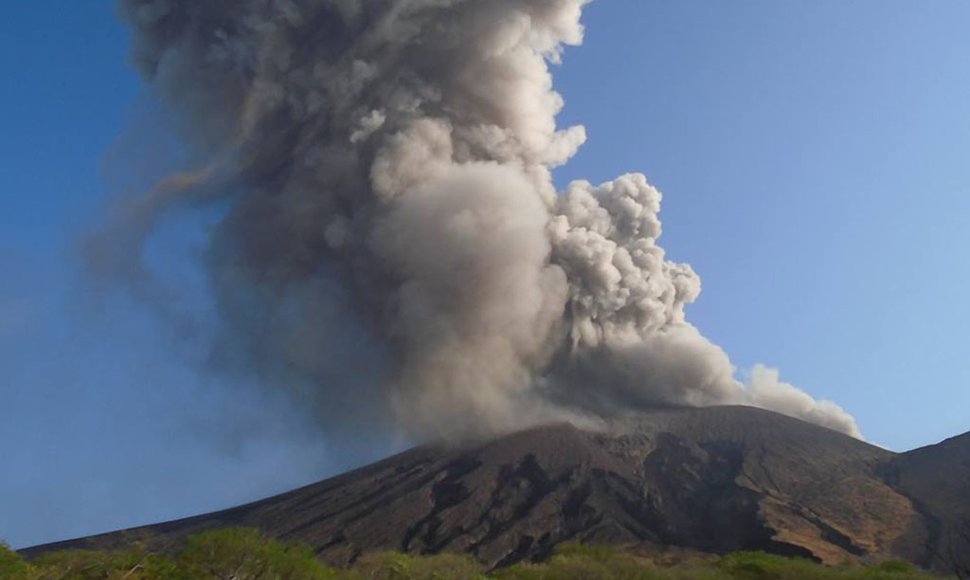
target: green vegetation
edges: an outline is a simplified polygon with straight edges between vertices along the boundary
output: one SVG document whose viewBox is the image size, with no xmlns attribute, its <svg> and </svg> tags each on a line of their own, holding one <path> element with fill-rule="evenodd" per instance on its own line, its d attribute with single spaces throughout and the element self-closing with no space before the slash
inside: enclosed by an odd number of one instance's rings
<svg viewBox="0 0 970 580">
<path fill-rule="evenodd" d="M 337 573 L 321 564 L 310 548 L 298 545 L 287 545 L 261 536 L 258 530 L 246 528 L 231 528 L 199 533 L 188 538 L 184 546 L 174 557 L 152 554 L 140 550 L 106 553 L 90 551 L 67 551 L 48 554 L 27 563 L 8 550 L 0 553 L 0 579 L 33 580 L 329 580 L 338 578 Z"/>
<path fill-rule="evenodd" d="M 336 569 L 323 566 L 307 546 L 286 544 L 263 537 L 256 529 L 234 528 L 200 533 L 190 537 L 180 551 L 170 557 L 137 550 L 112 553 L 73 551 L 53 553 L 28 562 L 0 543 L 0 579 L 21 580 L 466 580 L 823 580 L 928 580 L 934 578 L 902 562 L 887 562 L 872 566 L 825 567 L 809 561 L 749 552 L 732 554 L 719 559 L 699 560 L 661 566 L 647 558 L 615 548 L 575 544 L 561 545 L 545 563 L 521 564 L 491 572 L 471 557 L 456 555 L 418 556 L 395 553 L 374 553 L 359 558 L 351 569 Z"/>
<path fill-rule="evenodd" d="M 23 561 L 16 552 L 11 551 L 5 544 L 0 543 L 0 578 L 29 578 L 30 570 L 30 566 Z"/>
<path fill-rule="evenodd" d="M 744 552 L 726 556 L 718 560 L 704 561 L 692 561 L 663 567 L 655 565 L 652 561 L 617 549 L 601 546 L 568 545 L 558 549 L 548 562 L 540 564 L 522 564 L 494 573 L 498 580 L 602 579 L 607 580 L 929 580 L 933 577 L 918 571 L 910 565 L 902 562 L 887 562 L 880 565 L 864 567 L 860 566 L 826 567 L 807 560 L 787 558 L 762 553 Z"/>
</svg>

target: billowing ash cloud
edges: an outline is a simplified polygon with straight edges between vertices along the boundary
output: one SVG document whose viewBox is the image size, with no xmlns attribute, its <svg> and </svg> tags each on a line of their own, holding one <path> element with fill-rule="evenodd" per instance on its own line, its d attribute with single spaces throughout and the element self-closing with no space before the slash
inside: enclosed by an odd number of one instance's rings
<svg viewBox="0 0 970 580">
<path fill-rule="evenodd" d="M 835 404 L 818 402 L 758 366 L 746 387 L 736 380 L 728 356 L 685 320 L 684 307 L 698 297 L 701 281 L 688 265 L 669 262 L 659 244 L 661 194 L 637 173 L 598 186 L 580 181 L 557 193 L 550 170 L 566 162 L 586 139 L 583 127 L 556 128 L 556 116 L 564 103 L 554 89 L 548 65 L 559 61 L 563 46 L 581 44 L 580 0 L 122 0 L 122 12 L 135 31 L 134 61 L 150 84 L 183 119 L 188 142 L 201 159 L 200 170 L 175 177 L 141 199 L 131 201 L 92 246 L 105 273 L 139 273 L 139 248 L 164 213 L 221 199 L 229 213 L 212 234 L 209 264 L 226 327 L 224 348 L 259 373 L 265 383 L 291 389 L 333 430 L 390 417 L 414 436 L 474 434 L 514 428 L 555 418 L 601 416 L 656 405 L 756 404 L 858 436 L 854 420 Z"/>
</svg>

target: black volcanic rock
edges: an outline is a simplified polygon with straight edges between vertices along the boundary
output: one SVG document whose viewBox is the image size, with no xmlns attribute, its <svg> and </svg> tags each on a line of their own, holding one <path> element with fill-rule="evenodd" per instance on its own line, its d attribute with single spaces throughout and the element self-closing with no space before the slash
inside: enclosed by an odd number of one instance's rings
<svg viewBox="0 0 970 580">
<path fill-rule="evenodd" d="M 420 447 L 347 474 L 251 504 L 211 514 L 30 549 L 28 555 L 64 548 L 112 549 L 138 542 L 169 551 L 188 533 L 225 526 L 255 526 L 274 537 L 311 544 L 327 562 L 347 563 L 366 551 L 389 549 L 420 553 L 450 551 L 470 553 L 490 564 L 501 565 L 546 555 L 560 542 L 575 540 L 661 549 L 673 547 L 711 553 L 754 549 L 808 557 L 829 563 L 900 556 L 929 565 L 944 566 L 934 555 L 945 539 L 944 526 L 955 530 L 970 517 L 966 500 L 970 483 L 970 436 L 899 455 L 826 429 L 763 410 L 744 407 L 657 410 L 617 421 L 606 431 L 588 431 L 566 424 L 537 428 L 466 448 Z"/>
</svg>

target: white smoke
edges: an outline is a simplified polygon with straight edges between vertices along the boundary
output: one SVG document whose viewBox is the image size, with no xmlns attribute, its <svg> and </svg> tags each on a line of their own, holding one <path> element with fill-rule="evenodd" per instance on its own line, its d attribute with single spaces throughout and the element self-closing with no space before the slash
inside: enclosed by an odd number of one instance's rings
<svg viewBox="0 0 970 580">
<path fill-rule="evenodd" d="M 121 0 L 122 12 L 135 31 L 134 60 L 146 79 L 183 118 L 185 135 L 206 169 L 193 173 L 185 188 L 166 187 L 128 205 L 93 248 L 99 259 L 131 265 L 161 213 L 219 197 L 231 210 L 211 237 L 210 268 L 226 324 L 226 341 L 267 383 L 290 388 L 318 412 L 324 424 L 335 429 L 392 416 L 403 429 L 419 436 L 456 435 L 512 429 L 563 416 L 600 415 L 654 405 L 750 404 L 764 407 L 859 436 L 854 420 L 833 403 L 817 402 L 760 366 L 754 369 L 749 387 L 739 383 L 729 357 L 685 320 L 684 307 L 699 297 L 700 280 L 689 266 L 667 261 L 659 244 L 661 195 L 640 173 L 597 186 L 578 181 L 557 193 L 550 170 L 568 161 L 586 139 L 582 126 L 559 130 L 555 119 L 564 102 L 554 89 L 548 64 L 560 62 L 563 46 L 582 42 L 580 0 Z"/>
</svg>

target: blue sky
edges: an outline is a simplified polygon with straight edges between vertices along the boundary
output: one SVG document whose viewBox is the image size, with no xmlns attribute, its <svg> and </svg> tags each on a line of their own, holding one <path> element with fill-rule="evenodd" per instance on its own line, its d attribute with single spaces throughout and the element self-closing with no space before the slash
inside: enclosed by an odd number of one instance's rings
<svg viewBox="0 0 970 580">
<path fill-rule="evenodd" d="M 556 81 L 567 102 L 561 121 L 586 124 L 590 140 L 574 161 L 556 174 L 560 184 L 577 177 L 600 181 L 628 171 L 644 171 L 664 193 L 665 246 L 674 259 L 691 263 L 704 279 L 704 292 L 688 316 L 745 368 L 759 362 L 782 369 L 782 379 L 843 405 L 858 418 L 867 438 L 896 450 L 924 445 L 970 429 L 970 363 L 966 354 L 970 308 L 970 165 L 963 158 L 970 149 L 970 38 L 965 33 L 970 4 L 959 0 L 919 3 L 908 0 L 676 0 L 598 0 L 587 9 L 587 44 L 568 51 Z M 146 96 L 126 60 L 128 38 L 108 1 L 37 0 L 10 4 L 0 25 L 0 343 L 0 537 L 20 546 L 225 507 L 341 471 L 382 451 L 336 448 L 293 423 L 285 401 L 269 400 L 251 385 L 200 377 L 184 364 L 169 330 L 137 305 L 92 287 L 78 274 L 77 240 L 136 166 L 125 165 L 139 146 L 129 136 Z M 189 265 L 198 240 L 172 236 L 160 250 L 176 268 L 180 255 Z"/>
</svg>

